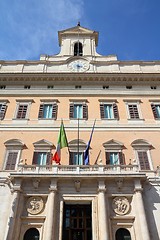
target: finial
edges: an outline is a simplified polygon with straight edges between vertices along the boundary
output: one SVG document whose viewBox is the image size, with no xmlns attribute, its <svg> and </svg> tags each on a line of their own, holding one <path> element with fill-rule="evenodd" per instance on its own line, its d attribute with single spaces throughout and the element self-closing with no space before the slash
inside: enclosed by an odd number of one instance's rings
<svg viewBox="0 0 160 240">
<path fill-rule="evenodd" d="M 77 26 L 80 26 L 80 22 L 79 20 Z"/>
</svg>

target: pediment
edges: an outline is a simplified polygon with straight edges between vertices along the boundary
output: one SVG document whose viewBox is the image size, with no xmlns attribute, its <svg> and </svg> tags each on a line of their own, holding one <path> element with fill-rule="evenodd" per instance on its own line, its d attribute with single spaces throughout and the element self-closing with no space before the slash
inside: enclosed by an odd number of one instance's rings
<svg viewBox="0 0 160 240">
<path fill-rule="evenodd" d="M 52 147 L 53 145 L 54 144 L 44 139 L 43 139 L 38 141 L 33 143 L 33 144 L 36 148 L 38 145 L 40 147 L 41 146 L 46 147 L 44 146 L 48 147 Z"/>
<path fill-rule="evenodd" d="M 149 142 L 143 139 L 138 139 L 134 141 L 131 143 L 131 146 L 134 148 L 146 148 L 144 147 L 148 148 L 151 148 L 152 146 Z"/>
<path fill-rule="evenodd" d="M 80 35 L 78 36 L 85 35 L 92 36 L 92 39 L 94 36 L 96 45 L 98 44 L 98 32 L 93 30 L 90 30 L 90 29 L 79 26 L 74 26 L 76 27 L 69 28 L 65 30 L 59 31 L 58 32 L 59 44 L 61 47 L 62 37 L 63 36 L 68 37 L 72 35 L 76 35 L 76 37 L 78 33 Z"/>
<path fill-rule="evenodd" d="M 92 34 L 96 31 L 90 30 L 90 29 L 79 26 L 74 26 L 76 27 L 69 28 L 65 30 L 59 31 L 59 33 L 68 34 L 77 33 L 75 34 L 79 33 Z"/>
<path fill-rule="evenodd" d="M 20 140 L 18 139 L 11 139 L 9 140 L 4 143 L 5 145 L 5 146 L 9 147 L 10 146 L 15 146 L 13 147 L 18 146 L 24 147 L 25 144 Z"/>
<path fill-rule="evenodd" d="M 69 146 L 77 146 L 78 144 L 78 139 L 74 139 L 76 140 L 73 140 L 69 142 Z M 79 146 L 86 146 L 86 144 L 83 140 L 79 139 Z"/>
<path fill-rule="evenodd" d="M 104 148 L 107 149 L 120 149 L 124 148 L 124 144 L 120 142 L 113 139 L 112 139 L 108 141 L 103 144 Z"/>
</svg>

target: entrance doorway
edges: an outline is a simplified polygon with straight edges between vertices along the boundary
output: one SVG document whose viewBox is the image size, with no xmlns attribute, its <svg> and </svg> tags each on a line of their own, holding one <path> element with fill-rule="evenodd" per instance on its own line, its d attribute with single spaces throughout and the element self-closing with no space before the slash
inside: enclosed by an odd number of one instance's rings
<svg viewBox="0 0 160 240">
<path fill-rule="evenodd" d="M 128 230 L 124 228 L 121 228 L 117 230 L 116 233 L 116 240 L 131 240 L 131 236 L 129 231 Z"/>
<path fill-rule="evenodd" d="M 78 204 L 80 205 L 76 205 L 64 204 L 63 224 L 63 236 L 62 240 L 92 240 L 92 215 L 91 204 L 84 205 Z"/>
<path fill-rule="evenodd" d="M 35 228 L 31 228 L 29 229 L 25 232 L 23 240 L 39 240 L 39 231 Z"/>
</svg>

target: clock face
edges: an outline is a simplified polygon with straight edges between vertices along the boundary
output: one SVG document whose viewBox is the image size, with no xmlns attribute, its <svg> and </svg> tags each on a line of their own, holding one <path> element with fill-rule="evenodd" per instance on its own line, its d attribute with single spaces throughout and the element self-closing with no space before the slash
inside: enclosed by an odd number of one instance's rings
<svg viewBox="0 0 160 240">
<path fill-rule="evenodd" d="M 69 63 L 69 65 L 68 66 L 70 70 L 71 68 L 71 71 L 76 72 L 83 72 L 88 70 L 89 68 L 89 63 L 87 61 L 81 60 L 76 60 L 74 61 Z"/>
</svg>

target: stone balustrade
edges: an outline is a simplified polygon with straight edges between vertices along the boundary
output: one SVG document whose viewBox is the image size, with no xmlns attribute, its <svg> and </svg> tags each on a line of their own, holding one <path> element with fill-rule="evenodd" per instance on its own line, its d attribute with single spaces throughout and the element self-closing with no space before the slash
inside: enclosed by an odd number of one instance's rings
<svg viewBox="0 0 160 240">
<path fill-rule="evenodd" d="M 97 174 L 102 174 L 121 173 L 137 173 L 139 170 L 138 165 L 87 165 L 89 166 L 81 165 L 40 165 L 19 165 L 18 168 L 18 172 L 25 174 L 27 173 L 42 174 L 49 174 L 51 173 L 56 175 L 61 174 L 63 175 L 68 174 L 92 174 L 90 175 Z"/>
</svg>

